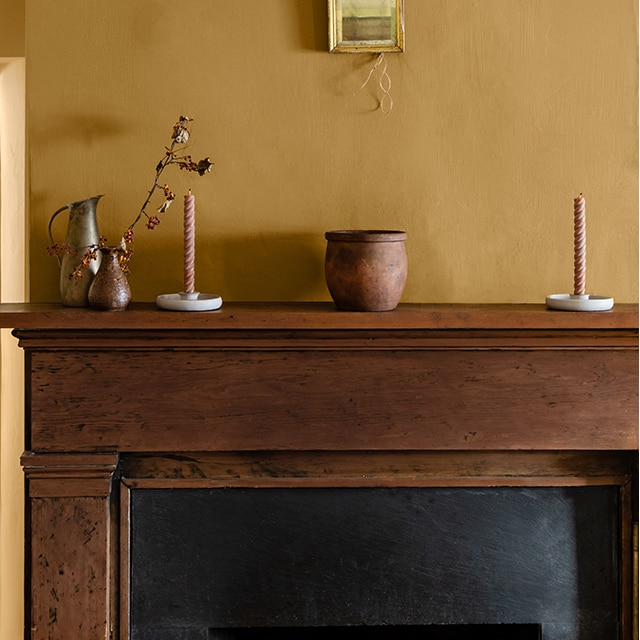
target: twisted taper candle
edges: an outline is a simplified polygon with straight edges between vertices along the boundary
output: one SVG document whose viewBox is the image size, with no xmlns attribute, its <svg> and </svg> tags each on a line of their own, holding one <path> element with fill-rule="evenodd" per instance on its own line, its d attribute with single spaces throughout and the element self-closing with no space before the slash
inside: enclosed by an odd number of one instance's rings
<svg viewBox="0 0 640 640">
<path fill-rule="evenodd" d="M 191 294 L 195 292 L 195 198 L 189 190 L 189 194 L 184 196 L 184 292 Z"/>
<path fill-rule="evenodd" d="M 585 216 L 585 201 L 581 193 L 574 201 L 574 295 L 585 295 L 586 273 L 586 239 Z"/>
</svg>

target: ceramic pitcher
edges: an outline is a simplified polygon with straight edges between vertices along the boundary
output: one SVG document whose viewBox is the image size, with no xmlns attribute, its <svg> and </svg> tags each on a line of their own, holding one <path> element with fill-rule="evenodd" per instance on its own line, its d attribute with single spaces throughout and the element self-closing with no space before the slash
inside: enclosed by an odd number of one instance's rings
<svg viewBox="0 0 640 640">
<path fill-rule="evenodd" d="M 48 230 L 52 244 L 55 244 L 52 231 L 52 224 L 57 215 L 66 210 L 70 211 L 65 240 L 66 250 L 58 258 L 60 265 L 60 292 L 63 305 L 73 307 L 88 307 L 88 291 L 100 264 L 101 254 L 97 251 L 97 258 L 91 261 L 89 265 L 82 269 L 82 276 L 77 278 L 72 275 L 81 262 L 86 251 L 99 245 L 99 234 L 97 220 L 97 204 L 102 195 L 98 195 L 84 200 L 77 201 L 62 207 L 53 214 L 49 221 Z"/>
</svg>

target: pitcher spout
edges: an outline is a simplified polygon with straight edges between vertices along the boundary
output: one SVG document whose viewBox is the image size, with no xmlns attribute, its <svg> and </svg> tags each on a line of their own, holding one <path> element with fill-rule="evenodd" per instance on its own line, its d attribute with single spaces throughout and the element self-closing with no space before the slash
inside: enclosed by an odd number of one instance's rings
<svg viewBox="0 0 640 640">
<path fill-rule="evenodd" d="M 95 196 L 74 202 L 68 205 L 70 210 L 79 210 L 87 208 L 96 208 L 98 202 L 105 194 L 100 194 Z"/>
</svg>

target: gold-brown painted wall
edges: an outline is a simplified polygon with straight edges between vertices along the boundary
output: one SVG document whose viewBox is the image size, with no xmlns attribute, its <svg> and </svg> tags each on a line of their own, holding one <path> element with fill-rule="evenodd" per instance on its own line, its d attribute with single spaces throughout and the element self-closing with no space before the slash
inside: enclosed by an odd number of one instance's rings
<svg viewBox="0 0 640 640">
<path fill-rule="evenodd" d="M 573 291 L 573 198 L 582 192 L 587 202 L 587 291 L 627 302 L 637 301 L 638 197 L 637 0 L 405 0 L 406 52 L 386 54 L 394 108 L 387 115 L 378 108 L 376 76 L 359 91 L 375 61 L 373 54 L 328 54 L 326 0 L 135 0 L 60 0 L 54 3 L 27 0 L 26 24 L 32 301 L 58 300 L 56 262 L 45 253 L 47 221 L 54 210 L 68 202 L 104 193 L 99 209 L 101 232 L 114 242 L 139 211 L 178 114 L 194 117 L 190 152 L 198 158 L 209 154 L 216 164 L 212 174 L 202 178 L 171 170 L 164 175 L 179 199 L 152 233 L 139 226 L 131 279 L 135 301 L 182 290 L 182 196 L 191 187 L 197 199 L 196 285 L 200 291 L 221 294 L 225 300 L 329 300 L 323 277 L 324 231 L 339 228 L 394 228 L 408 231 L 409 274 L 403 302 L 542 302 L 547 294 Z"/>
</svg>

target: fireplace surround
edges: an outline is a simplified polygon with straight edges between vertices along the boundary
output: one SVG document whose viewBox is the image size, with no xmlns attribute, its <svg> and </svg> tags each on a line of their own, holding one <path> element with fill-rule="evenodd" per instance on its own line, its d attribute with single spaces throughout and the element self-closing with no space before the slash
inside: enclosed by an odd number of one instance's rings
<svg viewBox="0 0 640 640">
<path fill-rule="evenodd" d="M 401 305 L 396 311 L 370 314 L 337 312 L 330 303 L 228 305 L 214 313 L 174 314 L 139 303 L 123 314 L 108 314 L 48 305 L 0 305 L 1 326 L 12 327 L 25 351 L 27 432 L 23 466 L 27 480 L 27 638 L 163 639 L 161 630 L 144 631 L 145 600 L 162 603 L 159 594 L 143 590 L 153 584 L 198 574 L 204 582 L 191 593 L 182 586 L 167 595 L 162 610 L 171 610 L 180 598 L 208 614 L 203 626 L 169 630 L 172 638 L 251 637 L 252 629 L 338 626 L 359 627 L 423 627 L 446 633 L 470 624 L 528 624 L 544 640 L 631 640 L 634 626 L 634 552 L 638 427 L 637 305 L 618 305 L 610 312 L 591 314 L 552 312 L 539 305 Z M 312 585 L 326 578 L 310 551 L 346 538 L 335 533 L 336 521 L 368 522 L 370 526 L 350 526 L 352 549 L 336 557 L 353 568 L 328 601 L 344 607 L 332 620 L 316 616 L 330 582 L 315 590 Z M 231 564 L 263 585 L 262 596 L 281 597 L 286 588 L 265 578 L 279 573 L 296 607 L 279 600 L 251 608 L 244 622 L 228 613 L 259 594 L 214 572 L 228 561 L 223 549 L 234 541 L 255 552 L 255 563 Z M 285 528 L 266 529 L 261 521 L 242 521 L 225 540 L 212 535 L 235 514 L 260 513 L 274 494 L 286 505 L 271 505 L 272 520 Z M 377 559 L 371 564 L 353 556 L 371 534 Z M 215 505 L 221 495 L 248 496 L 254 507 Z M 288 530 L 289 541 L 270 552 L 258 542 L 282 539 Z M 306 584 L 281 568 L 289 566 L 313 576 Z M 407 530 L 414 546 L 390 553 Z M 271 555 L 276 559 L 267 572 L 251 573 Z M 386 610 L 367 601 L 374 592 L 387 601 Z M 465 585 L 441 585 L 463 571 Z M 504 613 L 499 602 L 515 601 L 515 611 Z M 531 582 L 514 577 L 523 563 Z M 467 616 L 458 616 L 461 601 L 471 602 Z M 204 554 L 201 540 L 216 540 Z M 556 546 L 557 556 L 548 561 L 548 549 Z"/>
</svg>

